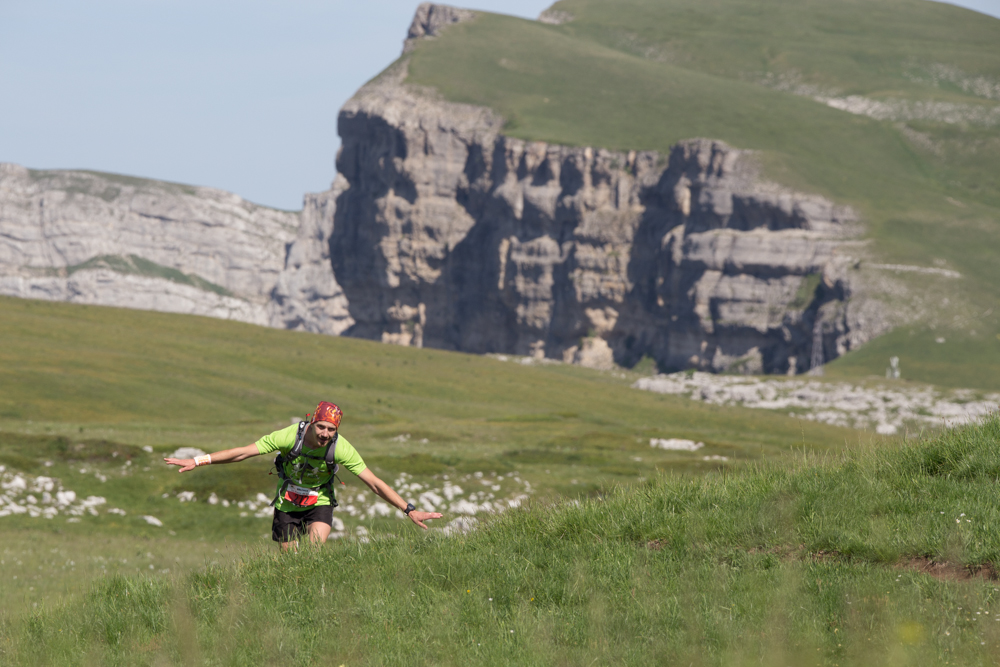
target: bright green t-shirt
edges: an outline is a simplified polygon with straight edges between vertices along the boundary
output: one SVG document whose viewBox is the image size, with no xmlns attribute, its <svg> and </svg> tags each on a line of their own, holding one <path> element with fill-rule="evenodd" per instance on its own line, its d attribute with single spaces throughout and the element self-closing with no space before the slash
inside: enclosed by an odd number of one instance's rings
<svg viewBox="0 0 1000 667">
<path fill-rule="evenodd" d="M 298 429 L 298 422 L 286 428 L 274 432 L 257 440 L 256 445 L 261 455 L 277 451 L 287 455 L 293 447 Z M 324 460 L 325 446 L 313 449 L 303 449 L 303 453 L 320 459 L 305 459 L 309 467 L 302 476 L 303 486 L 315 487 L 329 479 L 329 470 Z M 333 461 L 357 475 L 364 471 L 367 467 L 362 458 L 351 444 L 343 436 L 339 436 Z M 275 504 L 276 509 L 286 512 L 304 511 L 305 510 L 282 499 Z M 331 505 L 331 497 L 324 488 L 318 491 L 319 496 L 315 506 Z M 278 491 L 282 483 L 279 481 Z"/>
</svg>

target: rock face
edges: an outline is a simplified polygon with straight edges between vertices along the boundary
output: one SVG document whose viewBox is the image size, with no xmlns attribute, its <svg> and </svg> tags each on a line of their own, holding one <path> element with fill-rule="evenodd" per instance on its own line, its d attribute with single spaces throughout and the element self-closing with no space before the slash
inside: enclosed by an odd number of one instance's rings
<svg viewBox="0 0 1000 667">
<path fill-rule="evenodd" d="M 858 298 L 852 266 L 859 252 L 857 216 L 820 197 L 793 192 L 760 179 L 752 155 L 719 142 L 699 138 L 679 143 L 668 155 L 532 143 L 501 135 L 502 120 L 488 109 L 438 101 L 404 85 L 405 61 L 360 90 L 338 117 L 342 146 L 337 165 L 348 186 L 338 195 L 331 254 L 335 274 L 348 299 L 354 324 L 345 333 L 386 342 L 484 353 L 499 352 L 554 358 L 593 366 L 632 365 L 648 354 L 664 369 L 695 368 L 716 371 L 799 373 L 824 363 L 883 331 L 889 324 Z"/>
<path fill-rule="evenodd" d="M 336 200 L 345 186 L 343 179 L 338 178 L 330 190 L 322 193 L 305 195 L 301 219 L 296 237 L 288 247 L 283 269 L 272 292 L 269 307 L 269 322 L 271 326 L 332 335 L 338 335 L 355 323 L 350 316 L 347 300 L 332 271 L 330 257 L 330 243 Z"/>
<path fill-rule="evenodd" d="M 404 42 L 404 53 L 411 51 L 416 40 L 436 37 L 443 29 L 452 24 L 467 20 L 475 16 L 473 11 L 425 2 L 418 6 Z"/>
<path fill-rule="evenodd" d="M 222 191 L 91 172 L 32 171 L 16 165 L 0 164 L 0 293 L 5 295 L 206 315 L 266 325 L 338 333 L 351 324 L 343 296 L 328 269 L 325 276 L 312 276 L 326 251 L 332 217 L 321 215 L 330 195 L 307 196 L 305 211 L 301 214 L 267 209 Z"/>
</svg>

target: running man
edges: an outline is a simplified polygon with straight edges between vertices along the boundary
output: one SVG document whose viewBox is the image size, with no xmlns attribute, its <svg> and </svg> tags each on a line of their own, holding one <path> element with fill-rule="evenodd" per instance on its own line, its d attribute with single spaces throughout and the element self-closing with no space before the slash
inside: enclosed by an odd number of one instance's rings
<svg viewBox="0 0 1000 667">
<path fill-rule="evenodd" d="M 204 455 L 191 459 L 164 458 L 167 464 L 180 466 L 179 472 L 184 473 L 203 465 L 233 463 L 277 451 L 276 465 L 280 479 L 275 498 L 271 538 L 285 549 L 297 547 L 299 536 L 307 532 L 312 542 L 323 544 L 331 532 L 333 508 L 337 505 L 333 489 L 334 475 L 341 465 L 356 475 L 377 495 L 406 514 L 408 518 L 423 529 L 428 529 L 424 521 L 442 517 L 441 513 L 416 511 L 414 505 L 405 501 L 387 484 L 372 473 L 354 447 L 338 433 L 343 411 L 336 405 L 323 401 L 317 407 L 309 422 L 299 422 L 265 436 L 253 444 Z"/>
</svg>

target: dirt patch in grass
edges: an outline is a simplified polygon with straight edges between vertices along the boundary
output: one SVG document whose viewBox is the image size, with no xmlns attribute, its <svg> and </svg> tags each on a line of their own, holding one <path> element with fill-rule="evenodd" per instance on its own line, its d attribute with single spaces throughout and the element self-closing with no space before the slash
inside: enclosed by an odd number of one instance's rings
<svg viewBox="0 0 1000 667">
<path fill-rule="evenodd" d="M 987 563 L 971 565 L 965 565 L 944 561 L 936 561 L 928 557 L 915 557 L 896 564 L 898 568 L 917 572 L 928 575 L 941 580 L 950 581 L 959 581 L 980 578 L 996 582 L 999 578 L 997 570 L 992 563 Z"/>
</svg>

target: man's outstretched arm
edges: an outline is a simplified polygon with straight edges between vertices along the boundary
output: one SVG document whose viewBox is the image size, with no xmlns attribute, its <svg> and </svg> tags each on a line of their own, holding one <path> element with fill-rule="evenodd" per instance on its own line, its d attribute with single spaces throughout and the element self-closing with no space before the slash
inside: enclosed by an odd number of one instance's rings
<svg viewBox="0 0 1000 667">
<path fill-rule="evenodd" d="M 164 460 L 167 464 L 180 466 L 179 472 L 183 473 L 191 470 L 198 466 L 210 463 L 217 464 L 238 462 L 259 455 L 259 451 L 256 444 L 247 445 L 247 446 L 224 450 L 207 455 L 208 460 L 201 461 L 202 457 L 195 459 L 188 459 L 166 458 Z"/>
<path fill-rule="evenodd" d="M 402 511 L 405 511 L 407 504 L 391 487 L 372 473 L 370 469 L 366 468 L 358 476 L 374 493 L 382 498 Z M 417 525 L 426 530 L 427 526 L 422 522 L 427 520 L 441 518 L 443 514 L 435 512 L 425 512 L 413 510 L 407 516 Z"/>
</svg>

